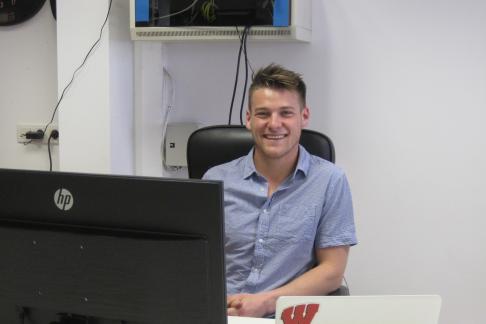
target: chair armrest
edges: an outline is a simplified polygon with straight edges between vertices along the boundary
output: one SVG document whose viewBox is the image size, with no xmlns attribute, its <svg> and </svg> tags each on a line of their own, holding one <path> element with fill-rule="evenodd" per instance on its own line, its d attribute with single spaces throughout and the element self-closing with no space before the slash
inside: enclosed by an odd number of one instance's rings
<svg viewBox="0 0 486 324">
<path fill-rule="evenodd" d="M 342 285 L 336 290 L 328 294 L 328 296 L 348 296 L 350 295 L 348 287 Z"/>
</svg>

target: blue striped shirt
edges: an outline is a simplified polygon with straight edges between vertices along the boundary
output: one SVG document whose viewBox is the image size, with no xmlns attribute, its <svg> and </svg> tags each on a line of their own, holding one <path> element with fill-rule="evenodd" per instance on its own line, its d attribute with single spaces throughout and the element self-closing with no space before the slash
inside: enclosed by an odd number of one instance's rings
<svg viewBox="0 0 486 324">
<path fill-rule="evenodd" d="M 271 290 L 284 285 L 307 271 L 316 264 L 314 249 L 357 244 L 350 190 L 344 172 L 333 164 L 309 153 L 300 145 L 298 163 L 294 171 L 271 196 L 267 198 L 268 186 L 266 179 L 257 172 L 253 160 L 253 149 L 248 155 L 210 169 L 203 178 L 224 181 L 225 233 L 225 243 L 227 290 L 229 295 L 240 293 L 254 293 Z"/>
</svg>

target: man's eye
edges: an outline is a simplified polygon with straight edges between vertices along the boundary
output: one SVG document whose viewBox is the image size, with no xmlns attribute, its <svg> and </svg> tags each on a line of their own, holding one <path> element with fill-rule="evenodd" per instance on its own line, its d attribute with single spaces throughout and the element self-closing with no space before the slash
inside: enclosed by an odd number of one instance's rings
<svg viewBox="0 0 486 324">
<path fill-rule="evenodd" d="M 288 116 L 293 116 L 294 112 L 293 114 L 293 111 L 284 111 L 280 114 L 283 116 L 290 117 Z"/>
<path fill-rule="evenodd" d="M 257 112 L 255 115 L 258 117 L 264 117 L 268 116 L 268 114 L 264 112 Z"/>
</svg>

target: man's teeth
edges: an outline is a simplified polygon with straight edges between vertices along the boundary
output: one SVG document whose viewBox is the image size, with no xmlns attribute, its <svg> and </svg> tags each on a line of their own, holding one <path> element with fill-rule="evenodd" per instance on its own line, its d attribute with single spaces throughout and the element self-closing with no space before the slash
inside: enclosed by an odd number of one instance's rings
<svg viewBox="0 0 486 324">
<path fill-rule="evenodd" d="M 271 139 L 280 139 L 284 138 L 284 135 L 266 135 L 266 138 Z"/>
</svg>

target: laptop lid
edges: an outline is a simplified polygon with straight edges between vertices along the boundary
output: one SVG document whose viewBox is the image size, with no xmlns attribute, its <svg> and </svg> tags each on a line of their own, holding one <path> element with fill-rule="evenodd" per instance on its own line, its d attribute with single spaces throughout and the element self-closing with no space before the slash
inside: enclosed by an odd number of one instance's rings
<svg viewBox="0 0 486 324">
<path fill-rule="evenodd" d="M 380 296 L 291 296 L 281 297 L 277 300 L 276 315 L 276 324 L 395 324 L 438 324 L 441 302 L 441 297 L 437 295 L 382 295 Z"/>
</svg>

